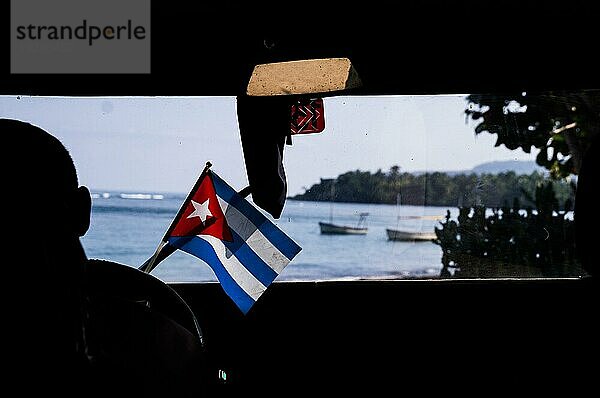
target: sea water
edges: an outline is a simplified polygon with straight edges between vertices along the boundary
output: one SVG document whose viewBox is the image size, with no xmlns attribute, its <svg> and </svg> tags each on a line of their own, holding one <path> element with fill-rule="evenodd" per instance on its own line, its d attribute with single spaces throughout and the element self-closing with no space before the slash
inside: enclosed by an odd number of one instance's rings
<svg viewBox="0 0 600 398">
<path fill-rule="evenodd" d="M 438 225 L 448 209 L 456 216 L 457 208 L 348 203 L 315 202 L 287 200 L 281 218 L 272 221 L 302 247 L 301 251 L 281 273 L 276 280 L 303 280 L 307 281 L 336 279 L 436 277 L 440 274 L 442 253 L 440 246 L 428 241 L 418 242 L 388 241 L 386 227 L 413 231 L 430 232 Z M 107 259 L 137 268 L 152 255 L 184 200 L 185 195 L 171 194 L 147 194 L 103 192 L 93 194 L 93 204 L 90 231 L 81 239 L 88 258 Z M 159 264 L 152 274 L 167 282 L 186 281 L 217 281 L 210 267 L 201 260 L 182 251 L 177 251 Z M 367 235 L 321 235 L 318 223 L 322 221 L 355 227 L 359 219 L 359 213 L 369 213 L 366 219 Z"/>
</svg>

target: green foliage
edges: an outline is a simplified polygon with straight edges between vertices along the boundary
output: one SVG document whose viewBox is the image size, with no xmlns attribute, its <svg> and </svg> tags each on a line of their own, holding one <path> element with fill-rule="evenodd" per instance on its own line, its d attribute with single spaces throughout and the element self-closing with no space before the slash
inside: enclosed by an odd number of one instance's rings
<svg viewBox="0 0 600 398">
<path fill-rule="evenodd" d="M 525 205 L 534 205 L 535 188 L 548 179 L 545 175 L 535 172 L 529 175 L 518 175 L 513 172 L 494 174 L 461 174 L 453 176 L 440 172 L 417 174 L 401 173 L 399 166 L 393 166 L 386 174 L 380 170 L 375 173 L 365 172 L 358 170 L 345 173 L 334 179 L 322 179 L 320 183 L 314 185 L 303 194 L 297 195 L 292 198 L 299 200 L 396 204 L 398 192 L 401 196 L 401 203 L 405 205 L 450 206 L 475 206 L 500 207 L 512 203 L 516 199 Z M 558 201 L 562 204 L 567 200 L 573 200 L 572 190 L 567 182 L 561 180 L 550 183 L 556 193 Z"/>
<path fill-rule="evenodd" d="M 538 185 L 535 189 L 534 199 L 535 211 L 532 206 L 522 209 L 517 199 L 511 207 L 506 206 L 487 210 L 484 206 L 461 207 L 456 221 L 452 220 L 448 211 L 445 221 L 441 222 L 441 227 L 435 229 L 437 238 L 434 242 L 442 247 L 442 277 L 452 276 L 450 269 L 454 269 L 453 277 L 481 277 L 534 276 L 555 277 L 581 275 L 581 268 L 575 258 L 574 221 L 566 215 L 572 208 L 572 202 L 569 198 L 560 206 L 555 194 L 552 182 L 549 181 Z"/>
<path fill-rule="evenodd" d="M 536 160 L 538 164 L 548 169 L 553 177 L 558 178 L 579 173 L 582 157 L 592 137 L 599 133 L 600 125 L 600 91 L 596 90 L 571 92 L 552 92 L 543 94 L 517 93 L 485 94 L 472 94 L 467 97 L 469 104 L 465 112 L 468 118 L 479 123 L 475 126 L 475 133 L 479 134 L 486 131 L 497 136 L 496 146 L 504 145 L 511 150 L 519 148 L 528 153 L 534 148 L 541 149 Z"/>
</svg>

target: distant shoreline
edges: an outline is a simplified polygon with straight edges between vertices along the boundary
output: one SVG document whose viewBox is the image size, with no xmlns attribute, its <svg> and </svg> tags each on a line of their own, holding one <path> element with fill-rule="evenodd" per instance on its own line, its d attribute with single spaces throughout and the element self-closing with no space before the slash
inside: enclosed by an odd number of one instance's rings
<svg viewBox="0 0 600 398">
<path fill-rule="evenodd" d="M 476 173 L 451 175 L 443 172 L 435 172 L 416 175 L 408 172 L 400 172 L 400 167 L 393 165 L 387 173 L 380 170 L 374 173 L 359 170 L 346 172 L 334 178 L 322 179 L 301 194 L 288 196 L 288 200 L 296 200 L 372 204 L 395 204 L 421 206 L 454 207 L 470 207 L 481 206 L 489 208 L 514 207 L 535 207 L 536 190 L 543 184 L 550 183 L 559 207 L 570 207 L 574 201 L 575 193 L 572 184 L 564 180 L 551 180 L 547 174 L 534 171 L 530 174 L 518 174 L 513 171 L 503 172 L 495 174 L 491 173 L 477 174 Z"/>
</svg>

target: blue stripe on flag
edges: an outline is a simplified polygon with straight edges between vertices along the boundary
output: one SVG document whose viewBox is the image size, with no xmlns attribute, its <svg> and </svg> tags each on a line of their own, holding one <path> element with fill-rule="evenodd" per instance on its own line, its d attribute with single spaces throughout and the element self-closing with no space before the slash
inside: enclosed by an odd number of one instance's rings
<svg viewBox="0 0 600 398">
<path fill-rule="evenodd" d="M 233 238 L 233 242 L 223 241 L 223 243 L 244 266 L 253 275 L 266 287 L 279 275 L 256 254 L 234 230 L 230 228 L 231 233 Z"/>
<path fill-rule="evenodd" d="M 213 179 L 213 183 L 217 195 L 244 214 L 279 251 L 290 260 L 294 258 L 299 253 L 301 249 L 298 245 L 269 220 L 258 210 L 243 198 L 215 173 L 211 172 Z"/>
<path fill-rule="evenodd" d="M 171 237 L 167 239 L 170 244 L 205 261 L 213 270 L 227 295 L 231 298 L 245 315 L 255 302 L 233 279 L 224 267 L 216 255 L 213 247 L 206 241 L 197 237 Z"/>
</svg>

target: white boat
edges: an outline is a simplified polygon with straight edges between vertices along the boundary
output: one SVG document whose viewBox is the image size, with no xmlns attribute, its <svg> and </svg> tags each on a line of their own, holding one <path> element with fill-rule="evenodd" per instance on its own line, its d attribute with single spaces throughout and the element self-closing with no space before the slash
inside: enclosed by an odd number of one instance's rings
<svg viewBox="0 0 600 398">
<path fill-rule="evenodd" d="M 364 227 L 356 227 L 340 225 L 330 223 L 320 222 L 319 223 L 321 234 L 340 234 L 359 235 L 363 235 L 368 232 L 368 228 Z"/>
<path fill-rule="evenodd" d="M 365 226 L 366 218 L 370 213 L 364 212 L 359 214 L 359 219 L 356 226 L 337 225 L 330 221 L 331 222 L 319 222 L 321 234 L 340 234 L 359 235 L 363 235 L 368 232 L 368 228 Z"/>
<path fill-rule="evenodd" d="M 370 213 L 365 212 L 359 213 L 359 219 L 356 226 L 337 225 L 333 223 L 333 202 L 335 195 L 335 180 L 331 186 L 330 207 L 329 222 L 318 222 L 321 234 L 340 235 L 364 235 L 368 232 L 368 228 L 365 226 L 366 218 Z"/>
<path fill-rule="evenodd" d="M 389 240 L 400 241 L 429 241 L 433 240 L 437 238 L 435 232 L 430 232 L 410 231 L 393 229 L 387 228 L 386 231 Z"/>
<path fill-rule="evenodd" d="M 390 228 L 386 228 L 386 232 L 388 240 L 397 241 L 431 241 L 437 238 L 435 232 L 426 232 L 405 230 Z M 443 216 L 427 215 L 406 215 L 402 216 L 398 213 L 397 217 L 398 221 L 402 220 L 425 219 L 432 220 L 441 219 Z M 401 196 L 398 192 L 396 200 L 396 205 L 399 210 L 401 204 Z"/>
</svg>

